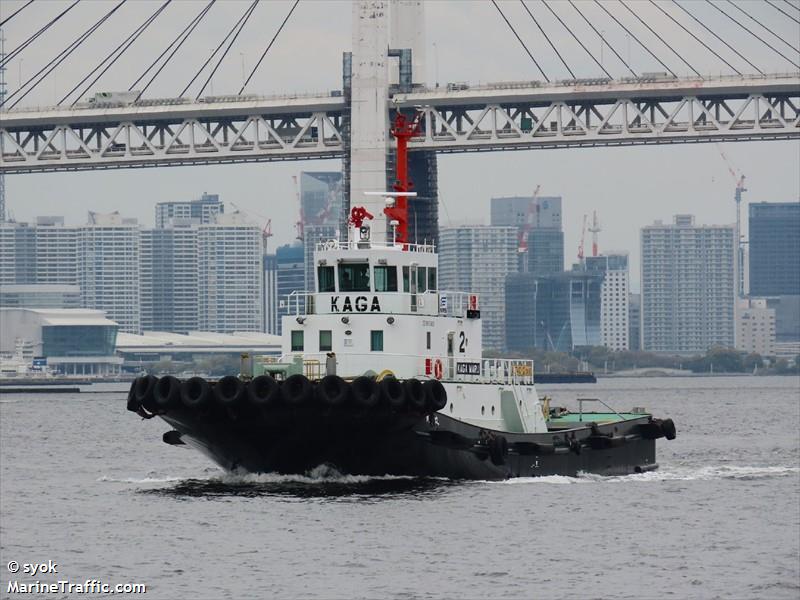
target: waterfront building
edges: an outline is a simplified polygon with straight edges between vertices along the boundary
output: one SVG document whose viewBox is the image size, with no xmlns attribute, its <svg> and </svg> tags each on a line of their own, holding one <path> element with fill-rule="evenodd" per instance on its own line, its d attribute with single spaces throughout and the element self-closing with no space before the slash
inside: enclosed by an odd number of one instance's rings
<svg viewBox="0 0 800 600">
<path fill-rule="evenodd" d="M 63 216 L 39 216 L 34 224 L 9 222 L 0 224 L 0 284 L 53 284 L 76 285 L 78 281 L 77 241 L 79 232 L 78 228 L 65 226 Z"/>
<path fill-rule="evenodd" d="M 246 219 L 242 213 L 237 212 L 229 214 L 218 214 L 212 223 L 200 225 L 198 229 L 198 317 L 199 329 L 224 333 L 248 331 L 261 331 L 262 326 L 263 260 L 263 241 L 261 228 Z"/>
<path fill-rule="evenodd" d="M 120 330 L 135 333 L 141 330 L 140 309 L 140 229 L 136 220 L 122 217 L 118 212 L 107 214 L 90 212 L 87 224 L 79 228 L 77 248 L 78 262 L 78 279 L 84 308 L 102 310 L 109 318 L 119 324 Z"/>
<path fill-rule="evenodd" d="M 562 272 L 564 268 L 564 237 L 562 227 L 562 197 L 524 196 L 491 198 L 491 226 L 511 226 L 517 228 L 518 247 L 527 247 L 527 252 L 520 254 L 519 272 L 532 272 L 539 277 Z M 523 237 L 527 241 L 521 244 Z"/>
<path fill-rule="evenodd" d="M 115 354 L 118 324 L 108 319 L 103 311 L 83 309 L 56 309 L 0 308 L 0 359 L 14 358 L 15 354 L 24 357 L 25 362 L 37 359 L 37 366 L 45 366 L 57 374 L 94 376 L 120 374 L 122 359 Z M 32 364 L 28 363 L 29 371 Z"/>
<path fill-rule="evenodd" d="M 317 243 L 339 238 L 340 226 L 344 220 L 343 207 L 344 196 L 341 172 L 305 172 L 300 173 L 300 186 L 299 190 L 303 224 L 303 238 L 305 273 L 304 278 L 305 289 L 309 290 L 314 289 L 314 273 L 313 256 Z"/>
<path fill-rule="evenodd" d="M 602 345 L 613 351 L 630 350 L 629 289 L 629 280 L 628 257 L 627 253 L 610 253 L 606 255 L 585 257 L 585 267 L 588 272 L 600 273 L 604 275 L 601 290 L 601 318 L 600 316 Z"/>
<path fill-rule="evenodd" d="M 155 209 L 155 228 L 163 228 L 168 226 L 171 222 L 178 223 L 199 225 L 212 223 L 217 215 L 224 213 L 224 206 L 217 194 L 211 194 L 203 193 L 199 199 L 188 201 L 174 201 L 157 203 Z"/>
<path fill-rule="evenodd" d="M 692 215 L 676 215 L 672 224 L 656 223 L 641 230 L 641 289 L 642 350 L 655 352 L 684 353 L 703 353 L 712 346 L 733 347 L 735 338 L 736 262 L 735 225 L 696 226 Z"/>
<path fill-rule="evenodd" d="M 294 292 L 302 292 L 307 291 L 305 283 L 305 248 L 297 241 L 294 245 L 285 245 L 278 248 L 276 254 L 277 317 L 277 329 L 276 333 L 280 335 L 282 331 L 281 317 L 295 312 L 299 305 L 300 312 L 304 311 L 305 304 L 303 298 L 289 297 Z"/>
<path fill-rule="evenodd" d="M 632 293 L 629 296 L 629 350 L 633 351 L 637 351 L 641 350 L 641 295 Z"/>
<path fill-rule="evenodd" d="M 504 290 L 506 276 L 518 270 L 517 248 L 517 228 L 508 226 L 461 226 L 441 229 L 439 240 L 439 290 L 463 290 L 478 294 L 481 313 L 483 345 L 486 349 L 500 351 L 505 348 L 506 326 L 506 302 Z"/>
<path fill-rule="evenodd" d="M 79 286 L 75 285 L 49 284 L 5 284 L 0 287 L 0 307 L 15 308 L 38 308 L 71 309 L 81 308 L 81 295 Z"/>
<path fill-rule="evenodd" d="M 278 271 L 277 258 L 276 254 L 264 254 L 263 259 L 263 307 L 264 321 L 263 332 L 277 335 L 279 330 L 278 323 L 278 298 L 277 275 Z"/>
<path fill-rule="evenodd" d="M 141 232 L 141 328 L 145 331 L 163 331 L 185 333 L 199 329 L 198 307 L 199 301 L 198 278 L 198 228 L 194 226 L 178 226 L 174 221 L 163 228 L 148 229 Z"/>
<path fill-rule="evenodd" d="M 601 316 L 603 273 L 574 270 L 546 276 L 537 276 L 532 273 L 513 274 L 508 276 L 505 283 L 506 305 L 506 333 L 508 351 L 527 352 L 534 348 L 553 352 L 570 352 L 580 347 L 602 345 Z"/>
<path fill-rule="evenodd" d="M 749 298 L 751 299 L 741 299 L 738 314 L 737 349 L 749 353 L 757 353 L 765 357 L 775 355 L 776 329 L 775 308 L 768 308 L 766 299 Z"/>
<path fill-rule="evenodd" d="M 751 297 L 767 297 L 791 295 L 800 295 L 800 202 L 762 202 L 749 204 L 749 291 Z"/>
</svg>

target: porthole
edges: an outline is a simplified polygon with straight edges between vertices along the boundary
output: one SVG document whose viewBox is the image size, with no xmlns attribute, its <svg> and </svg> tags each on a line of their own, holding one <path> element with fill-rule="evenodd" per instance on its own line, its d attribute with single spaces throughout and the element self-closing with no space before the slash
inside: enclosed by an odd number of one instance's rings
<svg viewBox="0 0 800 600">
<path fill-rule="evenodd" d="M 450 403 L 450 411 L 452 414 L 454 406 L 453 403 Z"/>
<path fill-rule="evenodd" d="M 494 415 L 495 413 L 495 408 L 493 405 L 491 408 L 491 414 Z"/>
<path fill-rule="evenodd" d="M 484 415 L 485 413 L 485 406 L 482 406 L 481 409 L 481 414 Z"/>
</svg>

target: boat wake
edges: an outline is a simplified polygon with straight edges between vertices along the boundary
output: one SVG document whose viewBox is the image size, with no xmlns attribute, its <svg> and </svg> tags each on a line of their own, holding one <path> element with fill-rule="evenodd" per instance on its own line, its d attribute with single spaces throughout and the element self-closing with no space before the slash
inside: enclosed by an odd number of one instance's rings
<svg viewBox="0 0 800 600">
<path fill-rule="evenodd" d="M 800 467 L 788 466 L 760 466 L 708 465 L 700 467 L 677 466 L 673 467 L 663 467 L 658 470 L 644 473 L 619 476 L 606 476 L 584 473 L 576 477 L 562 476 L 551 476 L 511 479 L 500 483 L 508 485 L 529 484 L 533 483 L 542 484 L 575 484 L 598 483 L 636 483 L 674 481 L 747 480 L 782 477 L 800 474 Z"/>
</svg>

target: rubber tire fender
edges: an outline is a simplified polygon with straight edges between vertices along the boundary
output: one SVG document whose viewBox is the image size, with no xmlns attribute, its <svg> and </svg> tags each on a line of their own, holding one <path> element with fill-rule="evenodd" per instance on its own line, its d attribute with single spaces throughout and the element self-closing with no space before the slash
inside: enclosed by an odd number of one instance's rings
<svg viewBox="0 0 800 600">
<path fill-rule="evenodd" d="M 661 428 L 667 440 L 674 440 L 676 437 L 676 428 L 672 419 L 668 418 L 663 420 L 661 424 Z"/>
<path fill-rule="evenodd" d="M 439 411 L 445 408 L 447 404 L 447 393 L 443 384 L 438 379 L 432 379 L 427 381 L 422 385 L 425 393 L 427 411 L 432 413 Z"/>
<path fill-rule="evenodd" d="M 204 378 L 195 376 L 187 380 L 182 383 L 180 392 L 181 400 L 187 408 L 200 408 L 208 404 L 211 396 L 211 389 L 210 385 Z"/>
<path fill-rule="evenodd" d="M 126 407 L 128 411 L 134 412 L 138 412 L 140 405 L 136 398 L 135 393 L 136 385 L 138 378 L 135 378 L 131 383 L 127 397 Z"/>
<path fill-rule="evenodd" d="M 176 407 L 181 403 L 180 395 L 181 381 L 174 376 L 168 375 L 159 379 L 154 390 L 154 400 L 156 405 L 163 410 Z"/>
<path fill-rule="evenodd" d="M 158 378 L 152 375 L 147 375 L 141 377 L 136 380 L 136 386 L 134 392 L 135 399 L 139 404 L 151 412 L 156 412 L 156 407 L 154 403 L 154 390 L 158 380 Z"/>
<path fill-rule="evenodd" d="M 392 408 L 397 409 L 401 409 L 405 403 L 405 397 L 403 384 L 393 376 L 388 376 L 379 381 L 379 390 L 381 401 L 387 404 Z"/>
<path fill-rule="evenodd" d="M 495 436 L 489 440 L 489 454 L 492 464 L 499 466 L 505 464 L 505 459 L 508 454 L 508 444 L 506 438 L 503 436 Z"/>
<path fill-rule="evenodd" d="M 227 375 L 218 380 L 213 389 L 215 398 L 220 405 L 225 406 L 234 406 L 239 404 L 244 397 L 245 389 L 245 385 L 238 376 L 231 375 Z"/>
<path fill-rule="evenodd" d="M 332 406 L 340 406 L 346 404 L 349 399 L 351 391 L 350 386 L 340 377 L 336 375 L 329 375 L 322 378 L 317 385 L 315 389 L 316 397 L 321 404 Z"/>
<path fill-rule="evenodd" d="M 374 407 L 378 402 L 380 398 L 379 393 L 379 387 L 375 380 L 366 376 L 361 376 L 353 380 L 350 387 L 354 401 L 359 405 L 366 408 Z"/>
<path fill-rule="evenodd" d="M 286 404 L 294 406 L 299 406 L 311 400 L 313 396 L 313 387 L 310 381 L 302 374 L 295 374 L 288 377 L 282 385 L 283 399 Z"/>
<path fill-rule="evenodd" d="M 259 406 L 267 406 L 276 404 L 281 400 L 282 392 L 280 385 L 271 375 L 259 375 L 252 380 L 247 386 L 247 396 L 251 404 Z"/>
<path fill-rule="evenodd" d="M 406 401 L 409 407 L 416 410 L 425 411 L 426 395 L 422 384 L 418 379 L 412 378 L 404 381 L 403 384 Z"/>
</svg>

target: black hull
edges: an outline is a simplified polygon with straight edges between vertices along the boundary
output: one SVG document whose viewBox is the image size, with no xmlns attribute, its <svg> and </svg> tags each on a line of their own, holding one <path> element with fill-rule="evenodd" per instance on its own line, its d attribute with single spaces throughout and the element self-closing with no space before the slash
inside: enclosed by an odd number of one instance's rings
<svg viewBox="0 0 800 600">
<path fill-rule="evenodd" d="M 226 470 L 260 473 L 304 474 L 325 463 L 342 473 L 357 475 L 399 475 L 491 480 L 519 477 L 558 475 L 574 476 L 582 472 L 606 475 L 624 475 L 655 469 L 655 440 L 642 438 L 642 426 L 648 424 L 649 416 L 612 424 L 595 426 L 593 431 L 587 423 L 567 432 L 520 434 L 488 430 L 436 413 L 432 415 L 367 411 L 352 408 L 335 410 L 318 407 L 302 409 L 282 408 L 262 411 L 247 404 L 237 408 L 210 407 L 206 412 L 179 407 L 160 416 L 177 431 L 165 436 L 165 441 L 174 444 L 184 443 L 199 449 Z"/>
</svg>

